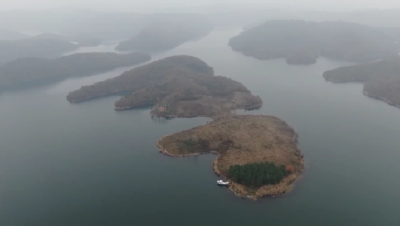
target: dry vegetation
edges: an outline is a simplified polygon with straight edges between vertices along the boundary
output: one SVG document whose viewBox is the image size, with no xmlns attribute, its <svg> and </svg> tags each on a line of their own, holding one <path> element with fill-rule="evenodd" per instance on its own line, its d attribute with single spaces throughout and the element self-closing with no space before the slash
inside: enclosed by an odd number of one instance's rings
<svg viewBox="0 0 400 226">
<path fill-rule="evenodd" d="M 218 156 L 214 163 L 214 171 L 221 176 L 230 179 L 229 172 L 229 167 L 233 165 L 242 165 L 250 163 L 263 162 L 273 162 L 278 165 L 282 165 L 289 166 L 291 174 L 282 180 L 279 184 L 262 186 L 258 188 L 251 188 L 235 183 L 230 186 L 231 190 L 240 196 L 255 199 L 266 196 L 276 196 L 284 194 L 289 190 L 291 185 L 302 172 L 304 168 L 303 156 L 297 146 L 297 135 L 294 130 L 283 121 L 277 118 L 271 116 L 229 115 L 231 116 L 216 117 L 212 123 L 185 131 L 179 132 L 169 136 L 164 137 L 156 143 L 160 150 L 164 153 L 171 156 L 183 156 L 210 153 L 216 153 Z"/>
<path fill-rule="evenodd" d="M 209 67 L 206 63 L 197 58 L 188 56 L 172 56 L 134 69 L 125 73 L 118 77 L 101 82 L 90 86 L 86 86 L 69 94 L 66 98 L 72 102 L 78 102 L 109 95 L 122 94 L 126 95 L 115 103 L 115 110 L 123 110 L 147 106 L 153 106 L 152 115 L 163 117 L 186 117 L 205 116 L 210 117 L 215 115 L 228 113 L 232 110 L 237 109 L 250 109 L 262 106 L 260 97 L 253 96 L 249 90 L 240 83 L 228 78 L 220 76 L 214 76 L 213 68 Z"/>
</svg>

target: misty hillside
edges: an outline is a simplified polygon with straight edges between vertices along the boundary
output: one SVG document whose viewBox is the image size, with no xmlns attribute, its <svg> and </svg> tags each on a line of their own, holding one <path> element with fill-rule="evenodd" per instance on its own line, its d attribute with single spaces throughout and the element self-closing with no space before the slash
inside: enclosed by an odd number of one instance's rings
<svg viewBox="0 0 400 226">
<path fill-rule="evenodd" d="M 346 83 L 353 82 L 364 83 L 364 93 L 365 95 L 379 99 L 393 105 L 400 106 L 400 56 L 376 62 L 342 67 L 327 71 L 324 74 L 324 78 L 329 81 L 340 83 Z"/>
<path fill-rule="evenodd" d="M 389 28 L 396 27 L 400 27 L 400 9 L 365 10 L 361 10 L 336 12 L 319 10 L 297 10 L 281 8 L 279 9 L 270 8 L 264 9 L 256 9 L 250 12 L 230 11 L 225 11 L 221 7 L 218 12 L 214 12 L 204 13 L 204 15 L 212 21 L 215 26 L 239 26 L 244 27 L 247 29 L 261 24 L 268 20 L 302 20 L 319 22 L 330 21 L 342 21 L 362 24 L 377 27 L 385 27 Z"/>
<path fill-rule="evenodd" d="M 364 84 L 363 93 L 367 96 L 378 99 L 384 101 L 389 104 L 395 106 L 400 107 L 400 78 L 389 78 L 385 79 L 375 78 L 370 80 Z"/>
<path fill-rule="evenodd" d="M 205 22 L 187 24 L 180 22 L 154 22 L 143 29 L 139 34 L 128 40 L 120 43 L 116 48 L 116 50 L 123 51 L 136 51 L 147 52 L 152 53 L 162 51 L 174 48 L 184 43 L 193 39 L 198 38 L 207 34 L 211 30 L 211 26 Z"/>
<path fill-rule="evenodd" d="M 245 55 L 265 60 L 279 58 L 286 58 L 288 63 L 293 64 L 306 64 L 315 63 L 317 58 L 320 56 L 341 60 L 353 62 L 368 62 L 398 55 L 399 49 L 396 38 L 383 32 L 376 28 L 352 23 L 340 22 L 310 22 L 295 20 L 289 21 L 268 21 L 261 25 L 244 31 L 239 35 L 230 39 L 229 44 L 233 50 L 243 53 Z"/>
<path fill-rule="evenodd" d="M 14 31 L 10 30 L 0 29 L 0 41 L 9 40 L 17 40 L 29 38 L 29 36 L 21 33 L 19 32 Z"/>
<path fill-rule="evenodd" d="M 13 60 L 20 58 L 28 57 L 32 57 L 47 58 L 60 56 L 63 53 L 75 50 L 79 48 L 78 46 L 69 42 L 61 40 L 55 39 L 21 39 L 23 40 L 0 41 L 0 62 L 4 63 Z"/>
<path fill-rule="evenodd" d="M 209 18 L 196 14 L 165 14 L 161 13 L 151 14 L 142 14 L 127 12 L 100 12 L 88 10 L 43 10 L 41 11 L 8 11 L 0 12 L 0 28 L 15 30 L 42 31 L 50 31 L 62 34 L 75 36 L 78 34 L 88 34 L 92 37 L 98 38 L 107 41 L 126 40 L 138 34 L 142 29 L 151 24 L 157 22 L 179 23 L 188 25 L 193 24 L 200 27 L 202 23 L 208 23 L 204 26 L 210 26 Z"/>
<path fill-rule="evenodd" d="M 324 78 L 329 81 L 342 83 L 349 82 L 358 82 L 363 83 L 377 77 L 382 78 L 396 78 L 396 77 L 400 78 L 400 57 L 395 57 L 381 61 L 369 63 L 353 65 L 354 66 L 347 66 L 341 67 L 331 70 L 324 72 Z"/>
<path fill-rule="evenodd" d="M 97 46 L 101 44 L 102 40 L 98 38 L 94 38 L 87 35 L 83 35 L 83 34 L 72 36 L 68 36 L 60 34 L 48 32 L 47 32 L 37 35 L 32 37 L 32 38 L 37 39 L 55 39 L 70 42 L 76 43 L 78 45 L 82 47 L 91 46 Z"/>
<path fill-rule="evenodd" d="M 33 58 L 31 57 L 18 59 L 10 62 L 0 67 L 0 90 L 5 89 L 17 88 L 49 83 L 62 80 L 69 77 L 84 76 L 91 75 L 97 73 L 114 69 L 120 67 L 133 65 L 147 61 L 151 59 L 150 55 L 139 53 L 123 54 L 109 53 L 80 53 L 53 59 Z"/>
</svg>

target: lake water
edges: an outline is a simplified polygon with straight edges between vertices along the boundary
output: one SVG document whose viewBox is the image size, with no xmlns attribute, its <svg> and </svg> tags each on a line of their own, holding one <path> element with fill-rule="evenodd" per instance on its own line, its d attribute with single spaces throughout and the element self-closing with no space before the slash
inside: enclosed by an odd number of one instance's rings
<svg viewBox="0 0 400 226">
<path fill-rule="evenodd" d="M 217 177 L 212 170 L 213 155 L 184 158 L 170 158 L 159 153 L 155 143 L 161 136 L 210 122 L 210 118 L 178 119 L 167 121 L 151 121 L 148 108 L 117 113 L 113 109 L 113 103 L 119 97 L 110 97 L 79 104 L 69 104 L 65 98 L 69 91 L 94 82 L 117 76 L 129 68 L 124 68 L 90 77 L 72 79 L 53 85 L 23 91 L 3 93 L 0 98 L 0 226 L 85 226 L 166 225 L 181 226 L 214 225 L 339 226 L 391 226 L 400 225 L 400 110 L 362 95 L 362 84 L 334 84 L 323 81 L 322 72 L 345 64 L 321 58 L 317 64 L 309 66 L 289 66 L 282 60 L 262 61 L 243 56 L 230 50 L 227 45 L 228 39 L 241 31 L 236 28 L 227 28 L 213 31 L 210 35 L 199 40 L 187 43 L 173 50 L 157 55 L 154 59 L 177 54 L 188 54 L 199 57 L 215 69 L 216 74 L 226 76 L 243 83 L 256 95 L 260 95 L 264 102 L 263 108 L 249 113 L 274 115 L 288 122 L 299 134 L 299 142 L 306 161 L 305 173 L 292 192 L 280 198 L 267 198 L 256 202 L 238 198 L 228 190 L 216 186 Z"/>
</svg>

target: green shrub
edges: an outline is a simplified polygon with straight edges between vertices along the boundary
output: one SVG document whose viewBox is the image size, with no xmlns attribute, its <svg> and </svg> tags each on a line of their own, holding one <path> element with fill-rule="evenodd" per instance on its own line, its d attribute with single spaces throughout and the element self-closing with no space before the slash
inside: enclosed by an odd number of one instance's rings
<svg viewBox="0 0 400 226">
<path fill-rule="evenodd" d="M 289 174 L 286 169 L 284 165 L 277 166 L 271 162 L 266 162 L 262 163 L 256 163 L 241 165 L 234 165 L 230 166 L 229 170 L 229 174 L 232 180 L 240 184 L 253 187 L 259 187 L 263 185 L 276 184 L 280 182 L 283 178 Z"/>
</svg>

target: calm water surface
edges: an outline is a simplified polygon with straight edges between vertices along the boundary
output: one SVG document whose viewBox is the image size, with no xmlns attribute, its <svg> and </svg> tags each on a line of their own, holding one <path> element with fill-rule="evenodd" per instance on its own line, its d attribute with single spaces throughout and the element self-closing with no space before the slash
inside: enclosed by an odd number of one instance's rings
<svg viewBox="0 0 400 226">
<path fill-rule="evenodd" d="M 325 82 L 322 76 L 323 71 L 345 64 L 321 58 L 317 64 L 310 66 L 288 66 L 283 60 L 261 61 L 243 56 L 230 50 L 227 44 L 229 38 L 241 31 L 235 28 L 227 28 L 214 31 L 207 37 L 181 46 L 171 51 L 156 55 L 154 59 L 177 54 L 188 54 L 199 57 L 215 69 L 216 73 L 239 81 L 264 100 L 263 109 L 251 113 L 277 116 L 291 124 L 299 134 L 300 146 L 306 158 L 306 170 L 303 178 L 297 183 L 294 191 L 283 197 L 273 199 L 269 198 L 256 202 L 235 197 L 231 192 L 215 185 L 216 177 L 212 170 L 213 155 L 185 158 L 171 158 L 159 154 L 154 142 L 164 135 L 203 124 L 210 120 L 205 118 L 185 119 L 175 119 L 171 121 L 151 121 L 148 109 L 119 112 L 113 111 L 113 103 L 119 97 L 111 97 L 80 104 L 70 104 L 64 99 L 68 92 L 88 84 L 118 75 L 129 68 L 123 68 L 91 77 L 72 79 L 54 85 L 23 91 L 0 94 L 0 226 L 80 226 L 171 225 L 177 226 L 198 225 L 296 225 L 351 226 L 400 225 L 400 110 L 362 95 L 362 85 L 338 85 Z M 108 45 L 99 48 L 113 50 Z"/>
</svg>

